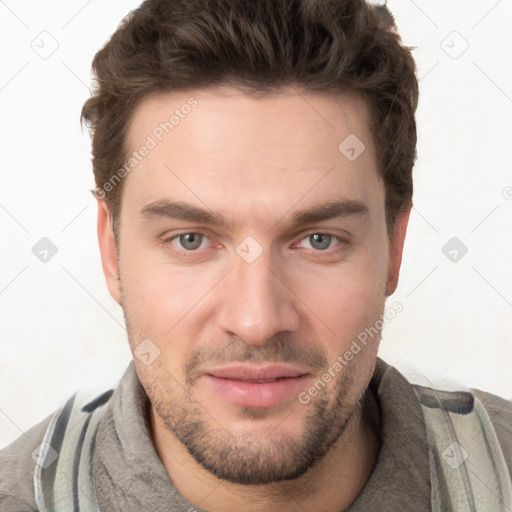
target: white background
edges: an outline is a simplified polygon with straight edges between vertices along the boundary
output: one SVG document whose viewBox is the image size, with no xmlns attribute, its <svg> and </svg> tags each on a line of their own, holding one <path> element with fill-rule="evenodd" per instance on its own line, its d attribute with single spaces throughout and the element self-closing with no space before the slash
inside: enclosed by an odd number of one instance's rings
<svg viewBox="0 0 512 512">
<path fill-rule="evenodd" d="M 90 67 L 93 56 L 112 33 L 123 16 L 138 5 L 138 0 L 88 0 L 0 0 L 0 448 L 48 415 L 76 389 L 93 386 L 108 388 L 117 382 L 131 358 L 121 309 L 109 296 L 102 273 L 96 235 L 96 202 L 88 190 L 94 186 L 87 129 L 82 133 L 79 122 L 80 108 L 89 95 Z M 404 309 L 384 330 L 380 356 L 404 370 L 412 364 L 421 373 L 444 376 L 512 399 L 512 65 L 512 0 L 392 0 L 388 1 L 406 45 L 414 46 L 421 91 L 417 118 L 419 135 L 414 202 L 406 243 L 399 288 L 389 302 L 400 301 Z M 59 250 L 47 264 L 38 261 L 31 249 L 42 237 L 48 237 Z M 441 250 L 455 236 L 468 248 L 468 253 L 453 263 Z"/>
</svg>

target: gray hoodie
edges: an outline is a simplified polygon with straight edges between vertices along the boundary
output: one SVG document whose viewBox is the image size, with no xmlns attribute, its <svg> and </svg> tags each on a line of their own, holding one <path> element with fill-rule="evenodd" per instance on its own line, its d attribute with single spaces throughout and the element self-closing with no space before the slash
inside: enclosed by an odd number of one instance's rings
<svg viewBox="0 0 512 512">
<path fill-rule="evenodd" d="M 91 456 L 92 479 L 95 497 L 101 512 L 163 511 L 204 512 L 202 508 L 184 498 L 173 484 L 153 445 L 149 420 L 149 401 L 138 378 L 132 360 L 116 388 L 103 396 L 104 411 L 95 436 Z M 371 475 L 354 502 L 347 510 L 351 512 L 376 511 L 387 512 L 405 511 L 426 512 L 432 510 L 432 489 L 426 426 L 416 389 L 394 368 L 378 358 L 375 373 L 363 400 L 363 406 L 380 434 L 380 450 Z M 51 414 L 0 452 L 0 512 L 25 512 L 38 511 L 34 495 L 34 473 L 36 464 L 31 455 L 40 445 L 51 419 Z M 491 394 L 474 390 L 474 394 L 485 406 L 508 468 L 508 478 L 512 478 L 512 403 Z"/>
</svg>

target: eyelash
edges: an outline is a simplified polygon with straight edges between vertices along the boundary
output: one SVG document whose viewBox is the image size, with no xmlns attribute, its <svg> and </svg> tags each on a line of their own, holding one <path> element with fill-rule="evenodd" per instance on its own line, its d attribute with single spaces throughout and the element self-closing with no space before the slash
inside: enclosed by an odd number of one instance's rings
<svg viewBox="0 0 512 512">
<path fill-rule="evenodd" d="M 173 245 L 172 241 L 184 235 L 191 234 L 202 236 L 209 240 L 210 240 L 209 236 L 205 233 L 198 231 L 187 231 L 175 234 L 163 240 L 163 244 L 173 252 L 185 257 L 192 257 L 200 254 L 201 249 L 191 250 L 180 249 Z M 303 236 L 291 245 L 294 246 L 308 238 L 316 234 L 319 234 L 329 236 L 338 241 L 338 244 L 331 248 L 323 250 L 317 250 L 311 249 L 313 252 L 321 254 L 332 254 L 333 252 L 340 251 L 348 245 L 348 241 L 338 235 L 332 233 L 320 231 L 313 231 Z"/>
</svg>

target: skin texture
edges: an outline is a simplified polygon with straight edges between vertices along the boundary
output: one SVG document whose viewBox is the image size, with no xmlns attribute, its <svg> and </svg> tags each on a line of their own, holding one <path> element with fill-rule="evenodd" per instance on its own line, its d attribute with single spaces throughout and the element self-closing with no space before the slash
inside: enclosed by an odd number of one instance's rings
<svg viewBox="0 0 512 512">
<path fill-rule="evenodd" d="M 350 505 L 366 482 L 378 452 L 377 434 L 371 428 L 359 404 L 374 370 L 380 335 L 375 336 L 305 404 L 298 400 L 297 391 L 307 391 L 324 375 L 364 329 L 375 325 L 384 312 L 385 300 L 396 288 L 410 207 L 398 217 L 391 238 L 386 232 L 383 183 L 377 172 L 364 99 L 351 94 L 333 95 L 285 89 L 276 94 L 256 98 L 227 87 L 168 93 L 146 98 L 134 112 L 128 142 L 130 150 L 140 148 L 158 125 L 193 97 L 198 105 L 174 127 L 125 178 L 117 249 L 106 205 L 98 200 L 98 233 L 104 272 L 111 295 L 123 307 L 132 351 L 144 341 L 157 356 L 148 366 L 134 356 L 139 377 L 150 399 L 154 445 L 177 489 L 192 502 L 210 511 L 272 511 L 303 510 L 338 511 Z M 232 402 L 212 386 L 205 372 L 237 362 L 257 367 L 284 362 L 306 374 L 298 389 L 272 405 L 240 405 Z M 140 213 L 147 204 L 165 200 L 190 205 L 223 217 L 222 222 L 210 223 L 203 219 L 180 219 Z M 367 211 L 324 220 L 292 221 L 298 212 L 342 200 L 362 202 Z M 352 162 L 337 148 L 349 134 L 355 134 L 367 148 Z M 188 232 L 204 235 L 180 237 Z"/>
</svg>

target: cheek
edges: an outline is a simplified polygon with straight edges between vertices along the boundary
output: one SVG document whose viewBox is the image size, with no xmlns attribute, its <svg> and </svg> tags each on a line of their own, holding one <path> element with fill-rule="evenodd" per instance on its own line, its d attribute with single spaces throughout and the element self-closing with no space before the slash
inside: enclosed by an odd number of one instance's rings
<svg viewBox="0 0 512 512">
<path fill-rule="evenodd" d="M 169 374 L 179 381 L 183 382 L 182 368 L 189 349 L 187 339 L 183 337 L 183 329 L 187 328 L 190 337 L 190 323 L 187 324 L 187 313 L 191 308 L 187 303 L 193 300 L 176 291 L 179 286 L 179 278 L 170 279 L 165 272 L 144 266 L 132 274 L 127 273 L 126 279 L 123 283 L 123 307 L 128 329 L 128 337 L 135 357 L 137 353 L 136 348 L 142 340 L 150 340 L 152 353 L 157 356 L 150 366 L 146 366 L 134 358 L 142 382 L 148 382 L 154 375 L 158 375 L 157 380 L 169 378 Z"/>
<path fill-rule="evenodd" d="M 196 335 L 205 318 L 204 300 L 218 279 L 218 273 L 206 269 L 200 272 L 194 266 L 175 268 L 168 264 L 160 258 L 155 258 L 150 251 L 139 250 L 125 251 L 125 257 L 120 260 L 122 275 L 122 303 L 125 315 L 130 331 L 132 345 L 136 345 L 142 340 L 147 338 L 157 345 L 161 353 L 161 359 L 166 362 L 166 368 L 172 363 L 172 367 L 179 368 L 177 361 L 182 361 L 190 347 L 188 341 Z"/>
<path fill-rule="evenodd" d="M 332 363 L 342 356 L 344 362 L 355 368 L 362 368 L 371 363 L 377 351 L 380 334 L 375 328 L 384 310 L 386 277 L 386 258 L 377 259 L 369 253 L 360 252 L 354 259 L 334 268 L 317 270 L 314 274 L 302 273 L 297 282 L 299 286 L 297 295 L 302 298 L 309 311 L 305 311 L 319 340 L 324 344 L 328 360 Z"/>
<path fill-rule="evenodd" d="M 359 324 L 366 319 L 371 319 L 375 313 L 379 313 L 385 297 L 385 289 L 387 274 L 387 269 L 385 259 L 378 260 L 363 253 L 359 253 L 349 260 L 333 267 L 301 269 L 294 276 L 297 294 L 311 310 L 327 323 L 333 330 L 341 325 Z"/>
</svg>

